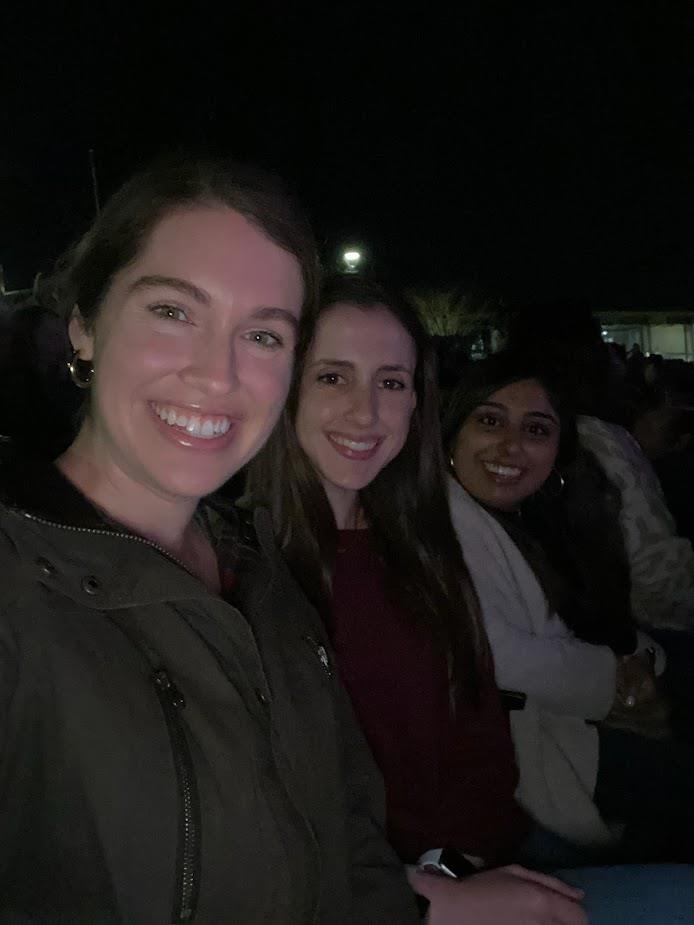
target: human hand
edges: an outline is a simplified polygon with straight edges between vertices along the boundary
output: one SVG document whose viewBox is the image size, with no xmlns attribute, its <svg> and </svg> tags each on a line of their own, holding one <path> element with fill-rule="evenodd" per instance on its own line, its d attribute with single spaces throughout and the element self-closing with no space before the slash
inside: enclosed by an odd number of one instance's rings
<svg viewBox="0 0 694 925">
<path fill-rule="evenodd" d="M 671 735 L 670 717 L 671 705 L 667 697 L 658 687 L 653 668 L 653 661 L 645 655 L 628 656 L 618 660 L 617 677 L 617 689 L 614 703 L 610 712 L 602 722 L 605 727 L 631 732 L 638 735 L 656 740 L 663 740 Z"/>
<path fill-rule="evenodd" d="M 427 921 L 428 925 L 586 925 L 587 917 L 582 905 L 583 891 L 571 887 L 554 877 L 525 869 L 516 864 L 476 874 L 462 880 L 422 873 L 415 870 L 410 871 L 409 880 L 414 889 L 430 901 Z"/>
<path fill-rule="evenodd" d="M 617 663 L 616 688 L 616 705 L 630 709 L 654 701 L 657 697 L 657 688 L 653 664 L 646 654 L 637 654 L 620 658 Z"/>
</svg>

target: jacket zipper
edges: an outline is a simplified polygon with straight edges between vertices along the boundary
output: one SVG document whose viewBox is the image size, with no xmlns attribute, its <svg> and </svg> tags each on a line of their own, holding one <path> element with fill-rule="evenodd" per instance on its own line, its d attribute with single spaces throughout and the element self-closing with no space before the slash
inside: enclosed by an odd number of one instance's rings
<svg viewBox="0 0 694 925">
<path fill-rule="evenodd" d="M 152 677 L 166 720 L 171 742 L 178 785 L 181 811 L 178 850 L 175 902 L 173 912 L 173 923 L 191 922 L 194 917 L 197 904 L 199 888 L 200 839 L 199 806 L 197 789 L 191 755 L 179 713 L 185 706 L 184 698 L 164 668 L 155 669 Z"/>
<path fill-rule="evenodd" d="M 198 792 L 193 763 L 180 712 L 185 706 L 185 699 L 172 680 L 165 668 L 161 666 L 146 641 L 135 638 L 132 627 L 124 627 L 118 620 L 114 620 L 136 648 L 143 653 L 153 671 L 151 678 L 164 713 L 177 780 L 179 799 L 179 834 L 178 838 L 176 883 L 174 896 L 173 923 L 191 922 L 194 918 L 198 900 L 200 874 L 200 820 Z M 155 543 L 133 534 L 61 524 L 15 509 L 14 513 L 44 525 L 73 532 L 109 536 L 115 536 L 151 547 L 190 574 L 182 562 Z"/>
<path fill-rule="evenodd" d="M 333 671 L 326 647 L 310 635 L 304 635 L 302 638 L 310 648 L 313 654 L 318 660 L 322 670 L 328 679 L 332 679 L 333 675 Z"/>
<path fill-rule="evenodd" d="M 8 508 L 15 514 L 43 525 L 71 532 L 117 537 L 144 545 L 154 549 L 181 568 L 187 573 L 192 575 L 189 569 L 178 559 L 158 544 L 139 536 L 118 531 L 84 527 L 77 527 L 72 525 L 57 523 L 15 508 Z"/>
</svg>

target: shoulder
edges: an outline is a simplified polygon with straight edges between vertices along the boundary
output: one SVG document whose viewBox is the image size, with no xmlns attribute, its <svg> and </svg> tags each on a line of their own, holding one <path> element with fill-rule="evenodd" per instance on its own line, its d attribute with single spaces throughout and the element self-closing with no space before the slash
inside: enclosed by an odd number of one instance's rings
<svg viewBox="0 0 694 925">
<path fill-rule="evenodd" d="M 658 499 L 657 504 L 661 508 L 661 489 L 652 467 L 634 437 L 624 427 L 587 416 L 580 416 L 577 423 L 580 440 L 585 449 L 590 450 L 607 476 L 618 487 L 623 497 L 628 491 L 636 498 L 641 492 Z"/>
<path fill-rule="evenodd" d="M 481 515 L 484 513 L 478 504 L 460 484 L 457 480 L 450 476 L 447 476 L 447 490 L 451 514 L 473 520 L 481 520 Z"/>
<path fill-rule="evenodd" d="M 25 524 L 21 515 L 10 510 L 0 502 L 0 581 L 0 619 L 6 624 L 12 615 L 20 615 L 32 607 L 28 601 L 35 601 L 42 564 L 41 556 L 29 525 Z"/>
<path fill-rule="evenodd" d="M 621 457 L 628 460 L 641 454 L 640 448 L 629 432 L 622 426 L 587 415 L 580 415 L 577 419 L 577 427 L 581 443 L 595 454 L 601 462 L 607 457 Z"/>
<path fill-rule="evenodd" d="M 465 552 L 469 547 L 488 546 L 505 546 L 512 543 L 506 532 L 494 517 L 490 514 L 453 478 L 449 477 L 448 482 L 448 493 L 451 518 L 459 541 Z"/>
<path fill-rule="evenodd" d="M 520 601 L 530 596 L 542 611 L 546 611 L 546 599 L 535 574 L 518 546 L 500 522 L 480 505 L 456 483 L 451 480 L 452 518 L 463 555 L 485 612 L 491 599 L 496 600 L 500 594 L 506 602 L 505 609 L 515 610 Z"/>
</svg>

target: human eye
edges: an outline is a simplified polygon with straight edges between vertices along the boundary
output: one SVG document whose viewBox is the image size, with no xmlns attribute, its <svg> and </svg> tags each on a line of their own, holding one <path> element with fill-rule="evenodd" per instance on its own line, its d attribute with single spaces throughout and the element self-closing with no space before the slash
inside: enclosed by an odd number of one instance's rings
<svg viewBox="0 0 694 925">
<path fill-rule="evenodd" d="M 344 383 L 344 377 L 337 373 L 328 371 L 322 373 L 317 376 L 317 382 L 330 386 L 335 386 Z"/>
<path fill-rule="evenodd" d="M 151 306 L 149 310 L 155 315 L 159 317 L 178 322 L 187 323 L 191 323 L 189 318 L 185 310 L 177 306 L 166 303 L 158 303 Z"/>
<path fill-rule="evenodd" d="M 384 390 L 401 391 L 406 389 L 406 384 L 401 380 L 396 379 L 392 378 L 382 380 L 381 386 Z"/>
<path fill-rule="evenodd" d="M 495 428 L 500 424 L 500 420 L 497 415 L 488 411 L 478 413 L 477 419 L 478 423 L 487 428 Z"/>
<path fill-rule="evenodd" d="M 545 439 L 551 435 L 551 430 L 550 426 L 540 422 L 529 422 L 526 428 L 529 435 L 535 438 Z"/>
<path fill-rule="evenodd" d="M 284 343 L 283 339 L 278 335 L 270 331 L 264 330 L 249 331 L 244 335 L 247 340 L 252 343 L 261 347 L 273 350 L 282 347 Z"/>
</svg>

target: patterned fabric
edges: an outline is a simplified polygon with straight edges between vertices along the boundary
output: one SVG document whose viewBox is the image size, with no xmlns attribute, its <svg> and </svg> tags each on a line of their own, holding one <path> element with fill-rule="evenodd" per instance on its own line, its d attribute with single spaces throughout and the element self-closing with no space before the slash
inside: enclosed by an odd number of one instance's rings
<svg viewBox="0 0 694 925">
<path fill-rule="evenodd" d="M 621 493 L 622 509 L 620 517 L 631 572 L 633 614 L 638 623 L 655 627 L 690 630 L 694 629 L 694 553 L 690 541 L 677 535 L 674 520 L 667 506 L 658 480 L 649 462 L 632 436 L 623 428 L 590 416 L 579 416 L 577 424 L 582 445 L 593 453 L 609 478 Z"/>
</svg>

